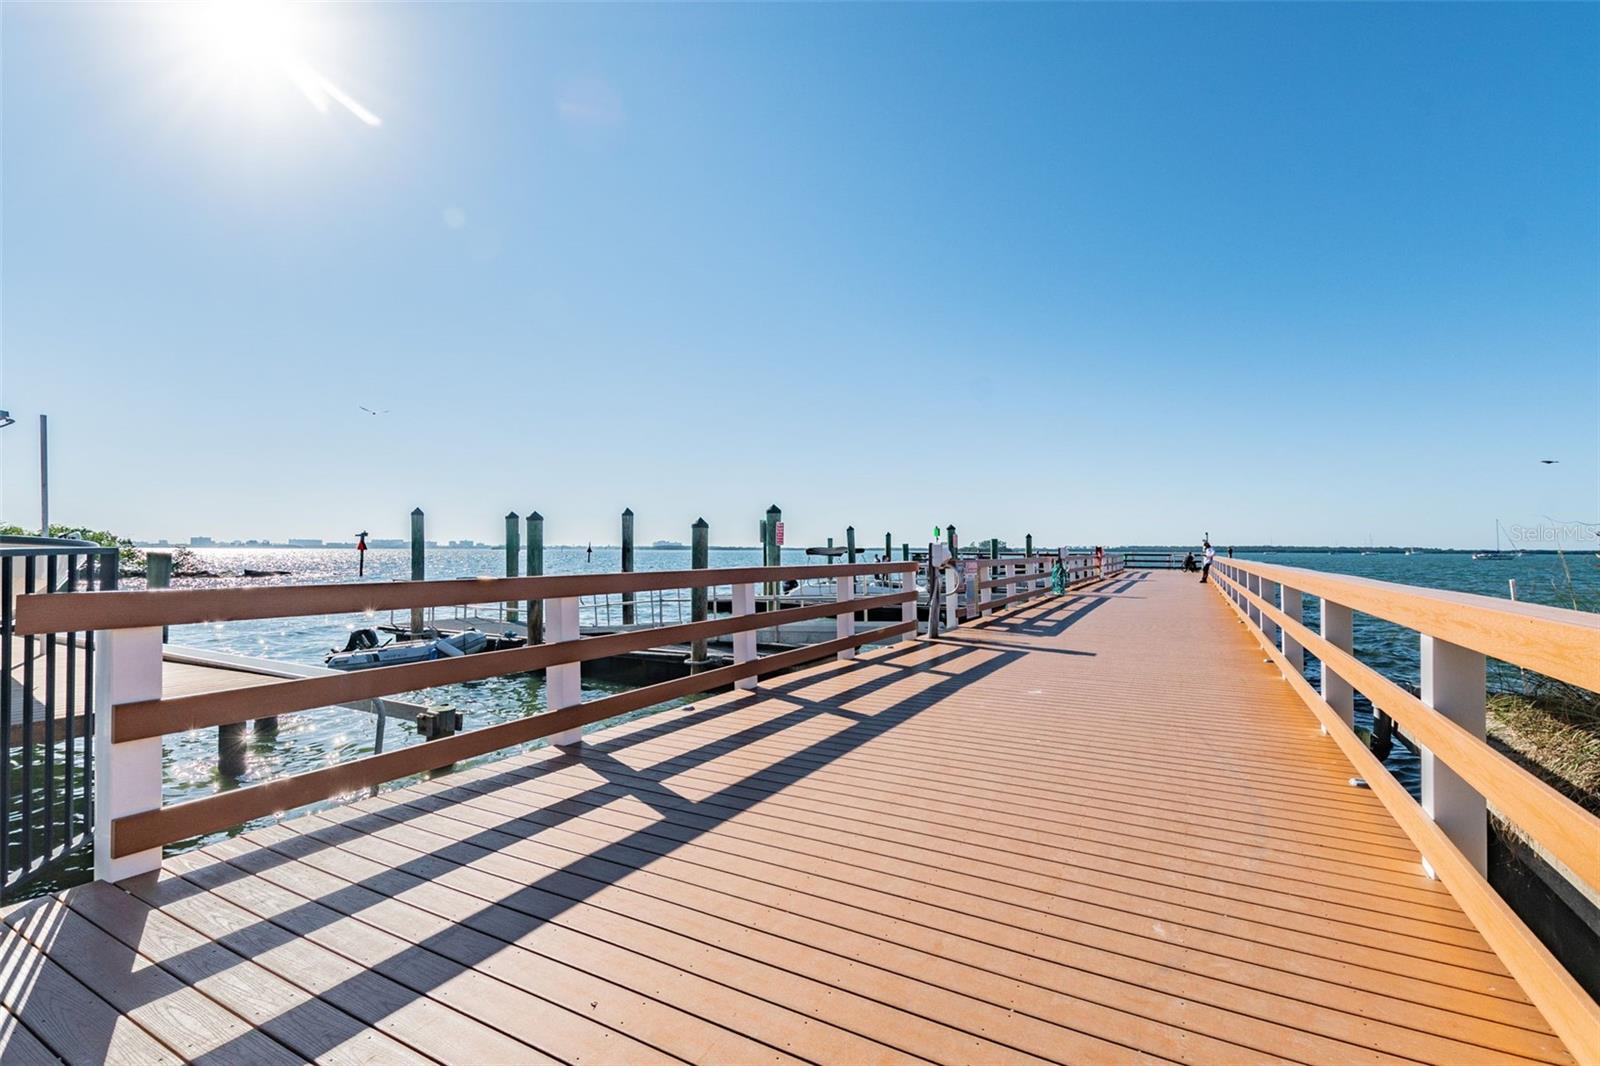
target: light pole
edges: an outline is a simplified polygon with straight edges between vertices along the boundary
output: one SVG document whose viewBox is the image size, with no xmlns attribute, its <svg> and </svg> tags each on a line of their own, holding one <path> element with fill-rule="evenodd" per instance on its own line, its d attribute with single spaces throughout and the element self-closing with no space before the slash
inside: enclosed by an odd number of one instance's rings
<svg viewBox="0 0 1600 1066">
<path fill-rule="evenodd" d="M 47 416 L 40 413 L 39 418 L 40 493 L 41 521 L 40 537 L 46 537 L 50 535 L 48 504 L 48 443 Z"/>
</svg>

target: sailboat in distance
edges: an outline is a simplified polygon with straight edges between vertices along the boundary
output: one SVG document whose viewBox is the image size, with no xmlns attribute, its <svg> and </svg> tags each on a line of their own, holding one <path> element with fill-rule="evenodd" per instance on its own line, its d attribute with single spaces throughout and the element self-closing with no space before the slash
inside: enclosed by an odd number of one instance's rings
<svg viewBox="0 0 1600 1066">
<path fill-rule="evenodd" d="M 1496 532 L 1496 549 L 1492 551 L 1475 552 L 1472 556 L 1473 560 L 1488 561 L 1500 561 L 1521 558 L 1522 551 L 1512 551 L 1508 552 L 1501 549 L 1501 524 L 1497 518 L 1495 524 Z"/>
</svg>

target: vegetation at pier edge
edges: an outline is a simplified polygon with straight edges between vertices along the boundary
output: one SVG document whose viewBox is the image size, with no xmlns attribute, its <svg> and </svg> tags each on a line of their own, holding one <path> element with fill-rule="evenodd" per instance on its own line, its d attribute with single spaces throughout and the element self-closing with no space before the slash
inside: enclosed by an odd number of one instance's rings
<svg viewBox="0 0 1600 1066">
<path fill-rule="evenodd" d="M 114 547 L 119 549 L 120 563 L 125 567 L 135 567 L 142 569 L 144 565 L 144 553 L 136 547 L 130 539 L 105 530 L 95 530 L 87 527 L 52 524 L 49 528 L 49 537 L 84 540 L 106 547 Z M 15 525 L 0 525 L 0 536 L 32 536 L 34 532 Z"/>
<path fill-rule="evenodd" d="M 1503 663 L 1494 663 L 1486 726 L 1490 739 L 1524 767 L 1590 811 L 1600 814 L 1600 694 Z M 1567 595 L 1573 610 L 1600 611 L 1600 602 L 1589 601 L 1575 590 L 1569 573 Z"/>
</svg>

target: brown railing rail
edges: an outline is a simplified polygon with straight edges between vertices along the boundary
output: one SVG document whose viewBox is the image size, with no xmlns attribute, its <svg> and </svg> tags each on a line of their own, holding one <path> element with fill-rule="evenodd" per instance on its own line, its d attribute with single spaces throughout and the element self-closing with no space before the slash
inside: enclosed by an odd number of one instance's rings
<svg viewBox="0 0 1600 1066">
<path fill-rule="evenodd" d="M 1236 559 L 1217 559 L 1212 570 L 1218 589 L 1255 635 L 1294 688 L 1419 849 L 1429 870 L 1441 879 L 1581 1062 L 1600 1062 L 1600 1008 L 1486 881 L 1487 809 L 1490 805 L 1576 879 L 1600 891 L 1600 820 L 1485 742 L 1485 659 L 1490 656 L 1590 690 L 1600 690 L 1600 616 L 1461 593 L 1418 588 Z M 1357 659 L 1353 653 L 1350 618 L 1354 610 L 1419 632 L 1423 681 L 1420 699 Z M 1419 804 L 1387 771 L 1353 731 L 1353 695 L 1357 690 L 1390 716 L 1420 745 L 1423 762 L 1423 796 Z M 1321 632 L 1313 632 L 1301 619 L 1304 594 L 1320 598 Z M 1322 661 L 1322 690 L 1314 690 L 1302 673 L 1305 651 Z"/>
<path fill-rule="evenodd" d="M 759 675 L 834 656 L 849 657 L 862 645 L 916 633 L 916 562 L 881 561 L 868 564 L 733 568 L 570 576 L 226 589 L 95 592 L 72 597 L 24 596 L 17 600 L 17 632 L 33 634 L 85 629 L 99 632 L 103 661 L 100 729 L 102 790 L 95 829 L 96 875 L 115 880 L 158 864 L 161 846 L 543 737 L 564 745 L 579 743 L 582 725 L 729 684 L 748 686 Z M 192 695 L 164 697 L 161 688 L 161 627 L 196 622 L 274 618 L 491 602 L 526 599 L 544 604 L 547 644 Z M 160 746 L 164 735 L 449 684 L 544 668 L 548 712 L 313 771 L 170 806 L 161 803 Z M 585 638 L 578 635 L 578 598 L 590 594 L 730 586 L 733 615 Z M 577 674 L 581 663 L 627 652 L 724 636 L 734 637 L 733 664 L 588 702 L 583 702 Z M 756 652 L 756 631 L 827 616 L 837 619 L 837 639 L 764 656 Z M 756 586 L 835 578 L 835 600 L 756 611 Z M 857 612 L 900 605 L 901 621 L 856 633 Z M 897 581 L 895 591 L 865 597 L 855 594 L 859 576 Z M 63 611 L 54 600 L 79 601 Z"/>
</svg>

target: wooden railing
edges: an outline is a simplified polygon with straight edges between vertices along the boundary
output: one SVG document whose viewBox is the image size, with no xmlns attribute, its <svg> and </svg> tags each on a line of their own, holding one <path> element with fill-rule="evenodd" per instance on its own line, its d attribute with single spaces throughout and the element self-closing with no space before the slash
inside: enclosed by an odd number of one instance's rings
<svg viewBox="0 0 1600 1066">
<path fill-rule="evenodd" d="M 1600 820 L 1488 745 L 1485 740 L 1486 658 L 1495 658 L 1592 691 L 1600 691 L 1600 615 L 1219 557 L 1211 568 L 1220 592 L 1250 628 L 1287 679 L 1419 849 L 1429 874 L 1441 879 L 1580 1062 L 1600 1062 L 1600 1008 L 1487 883 L 1488 806 L 1532 840 L 1568 875 L 1600 891 Z M 1420 699 L 1356 658 L 1352 646 L 1352 612 L 1361 612 L 1419 633 L 1422 683 Z M 1353 699 L 1357 690 L 1393 719 L 1422 749 L 1422 797 L 1419 805 L 1353 732 Z M 1321 599 L 1320 632 L 1313 632 L 1301 620 L 1305 595 Z M 1306 651 L 1322 662 L 1321 692 L 1314 689 L 1302 674 Z"/>
<path fill-rule="evenodd" d="M 159 867 L 162 846 L 544 737 L 561 746 L 579 745 L 583 725 L 722 686 L 753 687 L 758 676 L 829 657 L 850 658 L 861 645 L 916 634 L 916 562 L 876 562 L 868 564 L 717 569 L 595 575 L 225 589 L 96 592 L 68 597 L 32 595 L 17 599 L 17 634 L 94 630 L 100 658 L 96 705 L 106 710 L 94 722 L 98 760 L 94 836 L 96 877 L 114 881 Z M 162 626 L 469 604 L 508 600 L 543 603 L 546 644 L 193 695 L 162 695 Z M 427 688 L 543 669 L 548 712 L 171 806 L 162 805 L 162 736 Z M 731 586 L 732 616 L 584 638 L 578 632 L 578 599 L 587 594 Z M 719 637 L 732 637 L 733 664 L 587 702 L 579 686 L 581 663 L 628 652 Z M 836 639 L 764 656 L 757 654 L 756 630 L 834 616 Z M 756 612 L 757 584 L 834 578 L 835 600 Z M 900 605 L 901 621 L 857 633 L 856 612 Z M 896 591 L 857 597 L 857 576 L 894 579 Z"/>
</svg>

